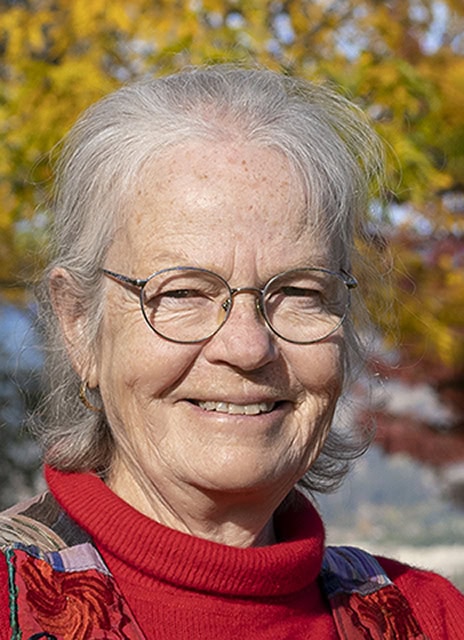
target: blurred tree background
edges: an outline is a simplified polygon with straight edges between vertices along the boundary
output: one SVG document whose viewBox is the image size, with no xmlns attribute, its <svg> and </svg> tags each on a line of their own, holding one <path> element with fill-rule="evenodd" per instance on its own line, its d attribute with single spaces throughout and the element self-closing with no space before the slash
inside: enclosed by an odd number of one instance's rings
<svg viewBox="0 0 464 640">
<path fill-rule="evenodd" d="M 372 207 L 379 241 L 392 257 L 392 287 L 378 289 L 388 304 L 379 304 L 379 294 L 370 297 L 371 307 L 382 333 L 386 333 L 387 347 L 371 366 L 387 376 L 387 384 L 402 384 L 408 398 L 422 398 L 407 391 L 421 389 L 435 399 L 434 409 L 427 413 L 405 403 L 400 408 L 386 398 L 374 408 L 379 424 L 378 442 L 388 451 L 405 451 L 437 467 L 464 461 L 464 6 L 462 0 L 188 0 L 0 0 L 0 302 L 30 311 L 32 303 L 25 284 L 32 281 L 46 256 L 48 211 L 46 205 L 52 182 L 54 150 L 82 109 L 125 82 L 151 74 L 163 74 L 189 64 L 230 61 L 257 62 L 284 72 L 338 85 L 368 113 L 389 148 L 387 205 Z M 4 495 L 15 490 L 18 467 L 30 485 L 33 462 L 26 456 L 17 463 L 18 410 L 33 404 L 39 390 L 28 374 L 30 362 L 15 366 L 17 383 L 13 384 L 7 343 L 0 347 L 1 430 L 0 477 Z M 455 495 L 463 501 L 462 484 Z"/>
</svg>

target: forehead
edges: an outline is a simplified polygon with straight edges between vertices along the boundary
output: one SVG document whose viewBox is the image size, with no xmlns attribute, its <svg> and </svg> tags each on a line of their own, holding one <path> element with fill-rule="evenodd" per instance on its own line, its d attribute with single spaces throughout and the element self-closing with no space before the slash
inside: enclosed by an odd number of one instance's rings
<svg viewBox="0 0 464 640">
<path fill-rule="evenodd" d="M 322 245 L 311 225 L 302 180 L 294 167 L 280 151 L 248 144 L 191 142 L 174 148 L 147 167 L 140 179 L 134 198 L 130 201 L 126 220 L 112 247 L 132 270 L 159 269 L 174 263 L 216 267 L 218 262 L 237 261 L 253 256 L 267 264 L 275 261 L 274 273 L 281 266 L 286 269 L 293 255 L 296 265 L 325 259 L 328 248 Z"/>
</svg>

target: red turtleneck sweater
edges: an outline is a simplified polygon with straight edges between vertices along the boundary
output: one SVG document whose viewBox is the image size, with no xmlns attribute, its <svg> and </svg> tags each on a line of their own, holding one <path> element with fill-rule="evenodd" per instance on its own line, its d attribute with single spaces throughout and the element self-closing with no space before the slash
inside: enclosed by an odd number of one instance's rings
<svg viewBox="0 0 464 640">
<path fill-rule="evenodd" d="M 47 477 L 49 487 L 57 500 L 77 523 L 90 534 L 121 589 L 147 639 L 168 640 L 278 640 L 337 639 L 331 615 L 318 587 L 317 578 L 321 565 L 324 543 L 323 525 L 314 508 L 302 496 L 276 519 L 276 530 L 280 543 L 267 547 L 241 549 L 222 545 L 174 531 L 155 522 L 135 510 L 119 498 L 98 478 L 90 474 L 65 474 L 48 468 Z M 449 582 L 434 574 L 413 569 L 390 560 L 379 559 L 387 572 L 406 596 L 425 634 L 432 640 L 458 639 L 464 636 L 464 598 Z M 8 639 L 8 600 L 6 564 L 0 555 L 0 640 Z"/>
</svg>

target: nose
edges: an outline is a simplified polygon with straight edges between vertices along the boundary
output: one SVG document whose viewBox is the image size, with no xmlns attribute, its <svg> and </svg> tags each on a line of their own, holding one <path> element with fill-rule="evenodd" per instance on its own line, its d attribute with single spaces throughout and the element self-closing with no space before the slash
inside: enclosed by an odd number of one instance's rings
<svg viewBox="0 0 464 640">
<path fill-rule="evenodd" d="M 259 308 L 258 299 L 259 290 L 252 288 L 242 288 L 233 290 L 232 308 L 226 322 L 217 333 L 205 344 L 204 351 L 205 357 L 211 362 L 222 362 L 244 371 L 252 371 L 258 369 L 275 360 L 278 354 L 278 349 L 272 332 L 267 326 Z"/>
</svg>

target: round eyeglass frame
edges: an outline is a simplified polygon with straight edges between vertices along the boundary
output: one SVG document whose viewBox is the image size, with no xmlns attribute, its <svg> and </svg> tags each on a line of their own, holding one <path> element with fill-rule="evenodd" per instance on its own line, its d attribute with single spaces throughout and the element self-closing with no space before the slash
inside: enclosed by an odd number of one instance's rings
<svg viewBox="0 0 464 640">
<path fill-rule="evenodd" d="M 346 319 L 350 306 L 350 291 L 358 286 L 358 282 L 354 276 L 342 269 L 337 272 L 321 267 L 304 267 L 292 269 L 278 273 L 270 278 L 263 288 L 253 287 L 242 287 L 232 288 L 222 276 L 206 268 L 187 266 L 176 266 L 162 269 L 153 273 L 145 279 L 133 278 L 105 268 L 101 268 L 102 272 L 120 284 L 137 288 L 139 292 L 139 298 L 142 314 L 149 327 L 159 336 L 173 343 L 186 344 L 195 344 L 207 341 L 215 335 L 224 325 L 229 317 L 232 310 L 234 296 L 243 293 L 249 293 L 256 296 L 257 308 L 271 332 L 286 342 L 305 345 L 321 342 L 337 331 Z M 212 276 L 222 282 L 229 293 L 229 295 L 222 305 L 225 313 L 224 317 L 215 330 L 203 338 L 192 340 L 181 340 L 167 336 L 154 327 L 147 317 L 143 297 L 145 285 L 153 278 L 164 273 L 169 273 L 174 271 L 191 271 L 201 274 Z M 320 338 L 303 341 L 290 339 L 284 336 L 274 328 L 267 314 L 264 302 L 266 293 L 276 280 L 287 275 L 306 271 L 313 271 L 322 272 L 337 277 L 346 287 L 348 291 L 347 303 L 344 312 L 340 317 L 339 322 L 329 331 Z"/>
</svg>

